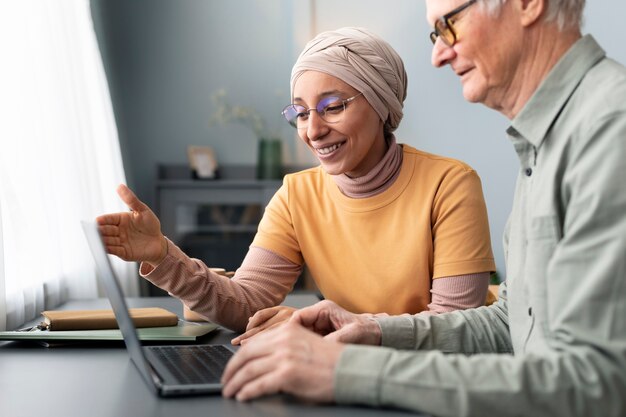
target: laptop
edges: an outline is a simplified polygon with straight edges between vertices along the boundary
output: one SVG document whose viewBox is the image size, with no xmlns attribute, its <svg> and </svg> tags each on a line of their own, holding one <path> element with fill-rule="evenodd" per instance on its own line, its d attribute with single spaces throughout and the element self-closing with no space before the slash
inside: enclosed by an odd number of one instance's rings
<svg viewBox="0 0 626 417">
<path fill-rule="evenodd" d="M 97 267 L 98 275 L 106 291 L 131 359 L 146 383 L 156 394 L 163 397 L 220 393 L 222 388 L 220 379 L 227 362 L 236 349 L 229 345 L 185 345 L 163 346 L 142 346 L 138 337 L 137 332 L 128 310 L 119 282 L 111 265 L 96 223 L 83 221 L 82 226 Z"/>
</svg>

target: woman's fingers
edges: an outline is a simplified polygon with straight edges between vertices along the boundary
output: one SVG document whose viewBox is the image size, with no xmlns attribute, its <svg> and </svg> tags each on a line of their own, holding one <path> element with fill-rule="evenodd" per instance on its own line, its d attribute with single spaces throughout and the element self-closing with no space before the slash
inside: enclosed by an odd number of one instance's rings
<svg viewBox="0 0 626 417">
<path fill-rule="evenodd" d="M 118 237 L 120 234 L 120 230 L 119 226 L 115 225 L 110 225 L 104 224 L 106 225 L 100 225 L 98 226 L 99 232 L 102 237 Z"/>
<path fill-rule="evenodd" d="M 251 317 L 246 328 L 246 332 L 230 341 L 233 345 L 237 345 L 263 331 L 273 327 L 289 319 L 296 309 L 284 306 L 277 306 L 261 310 L 260 310 Z"/>
<path fill-rule="evenodd" d="M 235 345 L 239 345 L 244 341 L 250 338 L 263 330 L 264 330 L 264 328 L 258 327 L 251 329 L 240 335 L 231 340 L 231 344 Z"/>
<path fill-rule="evenodd" d="M 264 325 L 261 329 L 261 327 L 255 329 L 255 333 L 248 336 L 239 340 L 239 344 L 243 346 L 244 345 L 252 339 L 252 337 L 259 333 L 267 331 L 273 329 L 283 324 L 288 320 L 282 320 L 272 324 Z"/>
<path fill-rule="evenodd" d="M 115 226 L 119 225 L 121 221 L 121 214 L 123 213 L 113 213 L 109 214 L 101 215 L 96 218 L 96 222 L 99 226 L 100 228 L 104 227 L 108 225 Z"/>
<path fill-rule="evenodd" d="M 280 311 L 278 307 L 280 306 L 268 308 L 257 311 L 250 319 L 246 327 L 247 331 L 256 327 L 257 327 L 273 317 Z"/>
<path fill-rule="evenodd" d="M 124 247 L 120 246 L 106 246 L 106 249 L 108 253 L 116 256 L 124 260 L 128 261 L 130 260 L 127 256 L 127 252 Z"/>
<path fill-rule="evenodd" d="M 131 211 L 141 212 L 142 211 L 149 210 L 149 207 L 145 204 L 136 196 L 132 190 L 125 185 L 122 184 L 118 186 L 117 191 L 118 194 L 124 203 L 128 206 Z"/>
<path fill-rule="evenodd" d="M 274 307 L 257 311 L 249 320 L 248 324 L 244 333 L 238 336 L 231 340 L 232 345 L 239 345 L 242 341 L 247 339 L 264 330 L 266 326 L 262 326 L 267 320 L 271 318 L 276 314 L 278 310 Z"/>
</svg>

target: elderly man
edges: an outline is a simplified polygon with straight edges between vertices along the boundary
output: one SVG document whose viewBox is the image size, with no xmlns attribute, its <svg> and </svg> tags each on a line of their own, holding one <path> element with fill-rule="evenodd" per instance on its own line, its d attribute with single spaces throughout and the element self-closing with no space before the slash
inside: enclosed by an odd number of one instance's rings
<svg viewBox="0 0 626 417">
<path fill-rule="evenodd" d="M 508 279 L 501 287 L 499 301 L 492 306 L 431 316 L 375 317 L 351 314 L 326 301 L 296 313 L 289 324 L 252 340 L 234 357 L 224 377 L 224 395 L 242 400 L 273 392 L 289 392 L 308 399 L 407 408 L 438 415 L 626 416 L 626 131 L 626 68 L 608 58 L 592 36 L 581 36 L 580 29 L 584 0 L 426 0 L 428 20 L 434 27 L 432 61 L 437 68 L 447 65 L 460 77 L 464 97 L 471 102 L 480 102 L 512 119 L 507 133 L 521 161 L 512 212 L 504 238 Z M 348 345 L 344 342 L 379 345 L 384 347 Z"/>
</svg>

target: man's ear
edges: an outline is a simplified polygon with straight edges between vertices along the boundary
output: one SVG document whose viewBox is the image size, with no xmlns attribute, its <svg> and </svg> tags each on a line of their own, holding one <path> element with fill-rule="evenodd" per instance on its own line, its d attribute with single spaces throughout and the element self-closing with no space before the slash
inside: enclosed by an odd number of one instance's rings
<svg viewBox="0 0 626 417">
<path fill-rule="evenodd" d="M 508 0 L 513 1 L 517 10 L 522 26 L 527 27 L 532 25 L 536 23 L 540 19 L 544 12 L 546 7 L 546 0 Z"/>
</svg>

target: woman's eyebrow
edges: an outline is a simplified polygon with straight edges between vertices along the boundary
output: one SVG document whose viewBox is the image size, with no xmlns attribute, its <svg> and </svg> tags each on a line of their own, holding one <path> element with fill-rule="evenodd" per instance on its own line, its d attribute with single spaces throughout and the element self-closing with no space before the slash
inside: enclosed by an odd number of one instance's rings
<svg viewBox="0 0 626 417">
<path fill-rule="evenodd" d="M 317 96 L 318 98 L 319 99 L 334 95 L 340 95 L 345 94 L 345 92 L 338 90 L 329 90 L 331 91 L 326 91 L 321 93 Z M 294 104 L 296 102 L 306 102 L 300 97 L 294 97 L 293 100 Z"/>
</svg>

